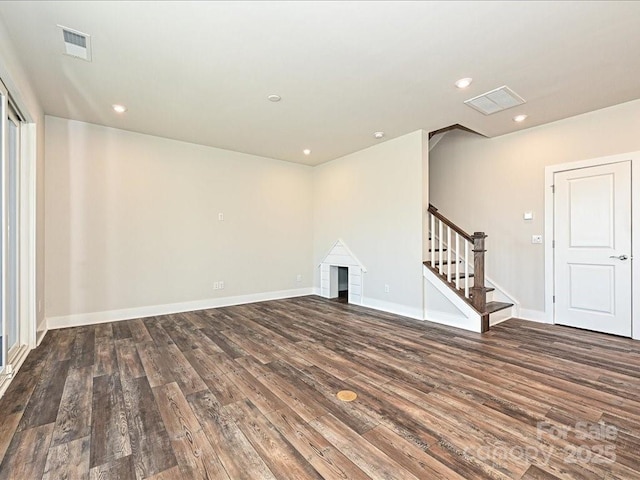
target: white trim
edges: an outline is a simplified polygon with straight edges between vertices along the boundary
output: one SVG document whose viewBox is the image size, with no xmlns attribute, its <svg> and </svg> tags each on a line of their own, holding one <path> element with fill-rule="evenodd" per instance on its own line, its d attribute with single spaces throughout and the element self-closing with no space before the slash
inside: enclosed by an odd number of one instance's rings
<svg viewBox="0 0 640 480">
<path fill-rule="evenodd" d="M 6 157 L 5 132 L 7 132 L 8 97 L 8 93 L 4 88 L 2 81 L 0 81 L 0 285 L 0 320 L 1 324 L 0 333 L 2 340 L 0 347 L 0 354 L 3 358 L 0 362 L 0 382 L 6 386 L 4 371 L 8 361 L 8 353 L 5 348 L 5 344 L 7 344 L 7 320 L 6 281 L 5 283 L 7 269 L 5 260 L 6 256 L 7 234 L 5 226 L 7 222 L 6 204 L 5 199 L 6 195 L 7 161 Z"/>
<path fill-rule="evenodd" d="M 550 323 L 545 312 L 543 311 L 528 309 L 521 308 L 519 311 L 519 315 L 516 316 L 514 315 L 515 318 L 542 323 Z"/>
<path fill-rule="evenodd" d="M 20 272 L 19 276 L 20 280 L 19 292 L 20 300 L 20 320 L 22 341 L 30 348 L 34 348 L 36 344 L 36 332 L 37 324 L 36 306 L 37 302 L 36 295 L 36 182 L 37 147 L 36 125 L 32 123 L 21 123 L 21 167 L 20 190 L 20 259 L 19 264 Z"/>
<path fill-rule="evenodd" d="M 310 295 L 313 294 L 313 288 L 301 288 L 297 289 L 268 292 L 230 297 L 211 299 L 169 304 L 140 307 L 125 309 L 50 317 L 46 319 L 48 329 L 55 329 L 102 323 L 184 312 L 251 303 Z"/>
<path fill-rule="evenodd" d="M 461 322 L 465 320 L 458 316 L 453 315 L 442 312 L 429 312 L 428 316 L 423 320 L 433 323 L 461 329 L 461 330 L 470 331 L 481 333 L 481 322 L 479 321 L 475 322 L 475 328 L 470 326 L 471 327 L 462 326 Z"/>
<path fill-rule="evenodd" d="M 444 284 L 438 275 L 437 275 L 424 265 L 423 267 L 423 274 L 424 278 L 437 288 L 461 313 L 463 315 L 469 319 L 477 319 L 478 329 L 481 325 L 481 315 L 463 299 L 449 288 L 448 286 Z M 428 318 L 426 311 L 424 318 Z M 431 315 L 432 312 L 427 313 Z"/>
<path fill-rule="evenodd" d="M 38 332 L 37 331 L 36 346 L 40 346 L 41 343 L 45 336 L 48 332 L 48 329 L 45 329 Z"/>
<path fill-rule="evenodd" d="M 364 281 L 363 274 L 366 273 L 366 269 L 344 242 L 338 238 L 334 243 L 319 265 L 320 273 L 320 296 L 330 299 L 338 296 L 338 267 L 343 267 L 348 268 L 348 303 L 356 305 L 362 305 L 364 293 Z"/>
<path fill-rule="evenodd" d="M 339 244 L 345 249 L 352 258 L 359 266 L 363 273 L 366 273 L 367 271 L 366 267 L 360 262 L 343 240 L 339 238 L 332 246 L 322 258 L 323 259 L 318 266 L 319 266 L 323 263 L 327 263 L 326 261 L 327 257 L 331 254 L 334 248 Z M 350 266 L 348 265 L 338 265 L 332 263 L 332 265 L 341 266 Z"/>
<path fill-rule="evenodd" d="M 402 316 L 424 321 L 424 316 L 420 308 L 418 309 L 395 303 L 378 300 L 376 299 L 363 297 L 362 303 L 359 306 Z M 321 296 L 321 289 L 318 287 L 314 287 L 312 294 L 317 296 Z"/>
<path fill-rule="evenodd" d="M 510 309 L 506 309 L 496 312 L 492 313 L 490 316 L 490 327 L 493 327 L 502 323 L 514 317 L 508 313 Z M 499 315 L 503 313 L 503 312 L 507 312 L 501 316 Z"/>
<path fill-rule="evenodd" d="M 634 153 L 635 161 L 632 161 L 632 253 L 637 255 L 634 263 L 632 258 L 632 292 L 633 297 L 632 304 L 632 338 L 640 341 L 640 152 Z M 635 188 L 634 185 L 634 178 L 635 180 Z"/>
<path fill-rule="evenodd" d="M 411 307 L 404 305 L 380 300 L 372 298 L 363 297 L 361 306 L 402 316 L 424 321 L 424 315 L 420 308 Z"/>
<path fill-rule="evenodd" d="M 4 346 L 0 344 L 0 355 L 3 356 L 0 369 L 0 395 L 4 392 L 15 376 L 31 349 L 35 347 L 36 313 L 35 315 L 36 265 L 35 261 L 36 243 L 36 179 L 35 170 L 37 162 L 37 141 L 35 124 L 23 122 L 24 112 L 15 112 L 18 129 L 18 166 L 16 174 L 17 202 L 17 265 L 17 324 L 18 331 L 17 346 L 11 349 L 11 355 L 4 351 Z M 2 213 L 0 217 L 2 228 L 2 248 L 7 249 L 6 224 L 7 220 L 6 187 L 7 160 L 6 155 L 6 143 L 0 144 L 1 154 L 2 186 L 0 190 L 2 195 Z M 0 93 L 2 97 L 0 129 L 4 135 L 7 131 L 7 116 L 11 114 L 8 109 L 9 95 L 4 89 L 4 84 L 0 83 Z M 6 333 L 6 292 L 3 288 L 2 294 L 3 302 L 2 320 L 4 324 L 2 331 Z M 13 370 L 10 378 L 5 373 L 5 365 L 9 364 L 9 359 Z M 3 261 L 1 275 L 4 280 L 6 276 L 6 261 Z M 15 110 L 20 105 L 14 105 Z"/>
<path fill-rule="evenodd" d="M 553 295 L 554 291 L 554 267 L 552 242 L 554 238 L 554 207 L 552 187 L 555 173 L 589 167 L 597 166 L 626 161 L 631 161 L 632 191 L 632 256 L 634 252 L 638 258 L 632 260 L 632 338 L 640 340 L 640 315 L 635 314 L 636 310 L 640 308 L 640 255 L 640 151 L 626 153 L 547 166 L 545 170 L 545 185 L 544 189 L 545 213 L 545 239 L 544 243 L 545 261 L 545 309 L 544 316 L 547 323 L 554 323 Z"/>
</svg>

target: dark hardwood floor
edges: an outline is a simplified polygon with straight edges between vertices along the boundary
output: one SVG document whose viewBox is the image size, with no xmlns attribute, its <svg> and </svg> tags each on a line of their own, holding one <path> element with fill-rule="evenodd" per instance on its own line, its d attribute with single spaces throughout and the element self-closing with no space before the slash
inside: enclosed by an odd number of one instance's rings
<svg viewBox="0 0 640 480">
<path fill-rule="evenodd" d="M 48 332 L 41 346 L 32 352 L 0 402 L 0 479 L 250 479 L 535 479 L 640 479 L 640 343 L 610 336 L 512 319 L 481 335 L 312 297 L 305 297 Z M 357 400 L 345 404 L 334 395 L 343 388 L 357 392 Z"/>
</svg>

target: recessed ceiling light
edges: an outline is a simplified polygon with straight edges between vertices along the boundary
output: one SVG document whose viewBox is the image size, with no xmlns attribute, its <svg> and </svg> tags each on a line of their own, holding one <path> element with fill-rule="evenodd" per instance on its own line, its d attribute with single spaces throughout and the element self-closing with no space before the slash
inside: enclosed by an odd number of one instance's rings
<svg viewBox="0 0 640 480">
<path fill-rule="evenodd" d="M 463 89 L 468 87 L 472 83 L 473 79 L 469 77 L 465 78 L 463 78 L 458 80 L 455 82 L 455 86 L 460 89 Z"/>
<path fill-rule="evenodd" d="M 127 111 L 127 107 L 123 105 L 117 104 L 113 104 L 115 105 L 112 105 L 113 110 L 118 113 L 123 113 Z"/>
<path fill-rule="evenodd" d="M 522 122 L 527 119 L 528 116 L 525 114 L 519 114 L 521 115 L 516 115 L 513 119 L 514 122 L 518 122 L 518 123 Z"/>
<path fill-rule="evenodd" d="M 274 102 L 279 102 L 281 99 L 282 98 L 278 95 L 272 94 L 267 97 L 269 101 Z"/>
<path fill-rule="evenodd" d="M 385 136 L 384 132 L 380 131 L 378 131 L 373 134 L 374 138 L 379 139 L 383 138 Z"/>
<path fill-rule="evenodd" d="M 304 155 L 308 155 L 307 156 L 311 154 L 311 150 L 309 149 L 304 149 L 303 151 Z"/>
</svg>

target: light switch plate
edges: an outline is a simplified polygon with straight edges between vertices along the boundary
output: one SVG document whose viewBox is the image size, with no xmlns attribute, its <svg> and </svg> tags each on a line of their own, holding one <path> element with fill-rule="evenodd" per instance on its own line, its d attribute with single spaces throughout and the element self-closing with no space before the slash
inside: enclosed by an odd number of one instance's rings
<svg viewBox="0 0 640 480">
<path fill-rule="evenodd" d="M 541 244 L 543 243 L 542 238 L 543 238 L 542 235 L 532 235 L 531 243 L 534 244 Z"/>
<path fill-rule="evenodd" d="M 532 220 L 533 218 L 533 212 L 527 211 L 529 212 L 524 212 L 524 214 L 523 216 L 524 220 Z"/>
</svg>

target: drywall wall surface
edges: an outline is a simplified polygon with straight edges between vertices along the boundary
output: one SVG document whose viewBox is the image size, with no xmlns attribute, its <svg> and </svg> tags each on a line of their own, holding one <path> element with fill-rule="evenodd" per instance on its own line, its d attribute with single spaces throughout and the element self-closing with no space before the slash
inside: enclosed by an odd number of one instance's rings
<svg viewBox="0 0 640 480">
<path fill-rule="evenodd" d="M 315 168 L 313 187 L 314 215 L 314 247 L 315 285 L 319 286 L 319 264 L 337 239 L 343 239 L 367 270 L 363 275 L 363 305 L 396 312 L 423 319 L 422 269 L 423 143 L 425 137 L 421 130 L 346 156 Z"/>
<path fill-rule="evenodd" d="M 532 234 L 544 234 L 544 176 L 545 166 L 588 159 L 640 150 L 640 100 L 626 103 L 510 134 L 490 139 L 464 132 L 454 131 L 445 136 L 429 154 L 429 199 L 442 213 L 468 232 L 483 231 L 487 233 L 486 273 L 493 280 L 515 296 L 523 310 L 544 311 L 544 245 L 531 243 Z M 524 212 L 533 212 L 533 220 L 523 220 Z M 640 186 L 638 179 L 633 179 L 634 184 Z"/>
<path fill-rule="evenodd" d="M 57 318 L 56 325 L 83 322 L 81 315 L 91 313 L 96 321 L 118 317 L 113 311 L 153 311 L 159 305 L 193 305 L 200 301 L 244 297 L 259 294 L 312 288 L 312 171 L 311 167 L 48 116 L 46 120 L 46 316 Z"/>
</svg>

